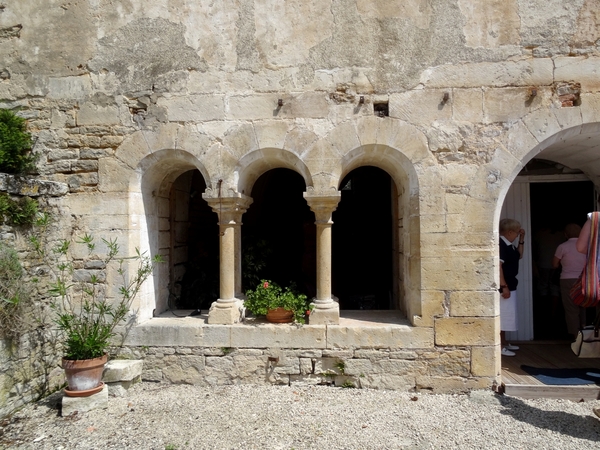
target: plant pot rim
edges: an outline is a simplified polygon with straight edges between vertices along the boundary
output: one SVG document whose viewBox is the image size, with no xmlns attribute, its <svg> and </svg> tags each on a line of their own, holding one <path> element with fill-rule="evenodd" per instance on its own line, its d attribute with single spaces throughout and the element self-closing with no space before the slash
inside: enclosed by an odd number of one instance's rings
<svg viewBox="0 0 600 450">
<path fill-rule="evenodd" d="M 63 367 L 65 363 L 68 364 L 79 364 L 89 362 L 99 362 L 103 360 L 105 364 L 108 359 L 108 355 L 106 352 L 105 354 L 99 357 L 87 359 L 71 359 L 64 357 L 62 359 L 63 365 Z"/>
</svg>

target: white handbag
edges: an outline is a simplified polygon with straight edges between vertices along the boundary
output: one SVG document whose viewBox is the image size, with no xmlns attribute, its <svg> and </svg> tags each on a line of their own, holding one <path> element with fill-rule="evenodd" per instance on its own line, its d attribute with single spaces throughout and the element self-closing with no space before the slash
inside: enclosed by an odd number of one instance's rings
<svg viewBox="0 0 600 450">
<path fill-rule="evenodd" d="M 596 326 L 588 326 L 578 332 L 577 338 L 571 345 L 572 350 L 575 354 L 577 356 L 581 358 L 600 358 L 600 329 Z"/>
</svg>

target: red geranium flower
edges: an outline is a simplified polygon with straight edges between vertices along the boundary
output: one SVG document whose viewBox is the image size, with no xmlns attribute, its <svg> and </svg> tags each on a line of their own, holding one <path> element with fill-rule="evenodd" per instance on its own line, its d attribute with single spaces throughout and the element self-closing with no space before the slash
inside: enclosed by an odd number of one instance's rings
<svg viewBox="0 0 600 450">
<path fill-rule="evenodd" d="M 265 289 L 267 289 L 269 285 L 268 282 L 264 282 L 263 287 Z"/>
</svg>

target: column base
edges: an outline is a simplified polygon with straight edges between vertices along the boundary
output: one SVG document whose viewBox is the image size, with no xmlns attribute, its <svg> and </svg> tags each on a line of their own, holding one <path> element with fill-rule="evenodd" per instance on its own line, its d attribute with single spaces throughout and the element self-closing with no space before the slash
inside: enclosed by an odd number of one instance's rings
<svg viewBox="0 0 600 450">
<path fill-rule="evenodd" d="M 324 304 L 314 303 L 315 307 L 311 312 L 309 318 L 309 325 L 339 325 L 340 314 L 339 309 L 339 304 L 333 300 Z"/>
<path fill-rule="evenodd" d="M 241 322 L 244 316 L 244 306 L 243 301 L 236 299 L 221 302 L 218 300 L 212 304 L 209 310 L 207 324 L 233 324 Z"/>
</svg>

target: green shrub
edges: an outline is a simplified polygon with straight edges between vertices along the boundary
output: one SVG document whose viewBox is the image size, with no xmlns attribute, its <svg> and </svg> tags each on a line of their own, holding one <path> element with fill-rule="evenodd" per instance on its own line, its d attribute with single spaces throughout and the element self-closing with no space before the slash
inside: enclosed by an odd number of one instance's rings
<svg viewBox="0 0 600 450">
<path fill-rule="evenodd" d="M 31 225 L 35 220 L 38 210 L 38 205 L 37 201 L 28 197 L 22 197 L 17 200 L 13 200 L 7 193 L 0 193 L 0 224 L 6 223 L 10 225 L 20 226 L 25 225 Z"/>
<path fill-rule="evenodd" d="M 22 173 L 34 169 L 35 158 L 30 152 L 32 145 L 31 135 L 26 130 L 26 120 L 18 116 L 11 111 L 6 109 L 0 109 L 0 172 L 16 174 Z"/>
</svg>

